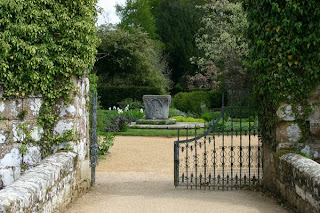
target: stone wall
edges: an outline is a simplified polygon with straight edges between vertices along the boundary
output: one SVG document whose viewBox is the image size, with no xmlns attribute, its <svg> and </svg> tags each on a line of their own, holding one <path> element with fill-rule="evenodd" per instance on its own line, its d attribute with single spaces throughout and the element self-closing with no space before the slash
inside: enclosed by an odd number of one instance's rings
<svg viewBox="0 0 320 213">
<path fill-rule="evenodd" d="M 276 168 L 275 184 L 273 190 L 277 192 L 282 197 L 292 206 L 302 213 L 320 213 L 320 165 L 314 161 L 304 157 L 298 154 L 290 154 L 286 154 L 280 157 L 278 163 L 276 163 Z"/>
<path fill-rule="evenodd" d="M 315 160 L 319 162 L 320 152 L 320 87 L 318 87 L 309 100 L 313 111 L 310 116 L 306 119 L 306 126 L 302 129 L 295 117 L 291 104 L 288 102 L 283 102 L 276 112 L 278 119 L 277 125 L 275 127 L 275 141 L 267 141 L 263 146 L 263 160 L 264 186 L 271 191 L 275 192 L 282 197 L 289 203 L 301 212 L 320 212 L 320 199 L 318 191 L 320 192 L 319 182 L 320 180 L 320 166 Z M 290 153 L 298 153 L 298 152 L 306 154 L 314 160 L 309 159 L 297 154 L 287 154 Z M 299 113 L 302 109 L 297 109 Z"/>
<path fill-rule="evenodd" d="M 294 147 L 300 150 L 300 151 L 309 155 L 314 159 L 320 158 L 320 95 L 320 87 L 318 87 L 309 100 L 309 104 L 311 104 L 313 112 L 311 114 L 306 120 L 307 125 L 306 129 L 302 130 L 296 121 L 293 111 L 292 106 L 288 103 L 282 103 L 277 112 L 278 117 L 281 121 L 277 127 L 276 134 L 276 138 L 278 145 L 277 149 L 290 148 Z M 302 138 L 303 134 L 302 133 L 304 130 L 304 138 Z"/>
<path fill-rule="evenodd" d="M 36 95 L 15 99 L 7 99 L 3 98 L 3 92 L 0 88 L 0 189 L 5 188 L 0 191 L 2 195 L 5 192 L 12 191 L 13 189 L 11 184 L 16 185 L 14 181 L 23 179 L 25 175 L 29 174 L 28 168 L 36 174 L 35 170 L 42 168 L 40 147 L 36 144 L 26 144 L 26 152 L 22 152 L 22 144 L 26 136 L 22 130 L 26 127 L 33 140 L 37 141 L 41 140 L 43 134 L 43 130 L 38 124 L 39 112 L 43 103 L 42 95 Z M 69 150 L 76 154 L 76 163 L 69 172 L 72 178 L 76 185 L 79 179 L 73 178 L 80 173 L 81 170 L 85 170 L 90 173 L 88 169 L 89 165 L 89 113 L 88 108 L 89 104 L 89 82 L 88 78 L 78 79 L 74 77 L 74 82 L 77 88 L 76 94 L 71 104 L 67 105 L 61 101 L 54 107 L 59 116 L 59 120 L 54 128 L 54 137 L 61 136 L 64 131 L 73 129 L 76 134 L 77 141 L 69 141 L 51 148 L 54 153 L 60 150 Z M 90 175 L 85 175 L 87 184 L 84 187 L 85 189 L 89 187 Z M 53 170 L 47 174 L 51 178 L 57 178 Z M 46 190 L 50 192 L 52 186 L 46 185 L 40 187 L 50 187 Z M 36 184 L 34 181 L 29 187 L 34 188 Z M 64 181 L 65 177 L 61 177 L 56 181 Z M 52 202 L 58 202 L 54 197 Z M 65 182 L 64 187 L 70 188 L 71 185 L 67 187 Z M 80 192 L 83 189 L 77 188 Z M 0 205 L 3 204 L 0 199 Z M 40 196 L 48 196 L 43 194 Z M 18 190 L 18 194 L 21 192 Z"/>
<path fill-rule="evenodd" d="M 25 212 L 39 212 L 44 213 L 56 211 L 60 212 L 74 199 L 82 192 L 90 186 L 90 181 L 89 161 L 78 161 L 76 152 L 60 152 L 46 158 L 37 166 L 30 169 L 16 181 L 14 182 L 4 189 L 0 191 L 0 212 L 10 213 Z"/>
</svg>

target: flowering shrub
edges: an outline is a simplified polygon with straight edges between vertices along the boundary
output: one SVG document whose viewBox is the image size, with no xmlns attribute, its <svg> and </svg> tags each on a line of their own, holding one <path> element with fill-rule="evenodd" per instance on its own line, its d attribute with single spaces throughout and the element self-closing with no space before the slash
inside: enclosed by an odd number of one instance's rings
<svg viewBox="0 0 320 213">
<path fill-rule="evenodd" d="M 196 75 L 192 76 L 188 75 L 186 76 L 187 78 L 186 86 L 188 89 L 195 88 L 215 89 L 219 88 L 219 83 L 218 85 L 216 71 L 211 69 L 203 73 L 197 73 Z"/>
<path fill-rule="evenodd" d="M 100 131 L 115 132 L 124 131 L 128 128 L 128 124 L 144 117 L 144 110 L 141 108 L 132 110 L 130 106 L 131 105 L 126 105 L 123 110 L 120 108 L 115 106 L 111 107 L 107 110 L 99 110 L 98 115 L 98 130 Z"/>
</svg>

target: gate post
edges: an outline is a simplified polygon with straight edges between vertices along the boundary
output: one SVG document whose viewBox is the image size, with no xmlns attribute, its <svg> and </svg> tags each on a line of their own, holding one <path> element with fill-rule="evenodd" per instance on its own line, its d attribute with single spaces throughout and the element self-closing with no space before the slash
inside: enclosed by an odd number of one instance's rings
<svg viewBox="0 0 320 213">
<path fill-rule="evenodd" d="M 95 184 L 95 169 L 98 162 L 98 152 L 97 133 L 97 93 L 93 93 L 95 94 L 92 94 L 92 118 L 91 135 L 90 152 L 91 170 L 91 186 L 94 186 Z"/>
<path fill-rule="evenodd" d="M 177 187 L 179 184 L 179 138 L 177 142 L 176 140 L 174 143 L 174 185 Z"/>
</svg>

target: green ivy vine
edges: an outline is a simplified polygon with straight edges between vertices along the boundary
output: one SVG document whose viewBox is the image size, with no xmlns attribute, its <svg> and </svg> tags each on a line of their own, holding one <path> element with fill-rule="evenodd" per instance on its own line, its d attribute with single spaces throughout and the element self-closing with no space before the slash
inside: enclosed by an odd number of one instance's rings
<svg viewBox="0 0 320 213">
<path fill-rule="evenodd" d="M 275 112 L 282 102 L 287 102 L 292 104 L 296 118 L 299 124 L 303 126 L 306 118 L 312 111 L 307 100 L 320 82 L 320 53 L 319 49 L 320 43 L 320 2 L 316 0 L 244 0 L 243 3 L 246 10 L 249 26 L 247 33 L 250 49 L 248 63 L 249 64 L 254 78 L 255 86 L 254 91 L 261 115 L 262 125 L 262 135 L 269 141 L 273 141 L 275 137 L 274 124 L 276 123 Z"/>
<path fill-rule="evenodd" d="M 62 100 L 66 103 L 70 103 L 76 91 L 73 81 L 73 77 L 75 76 L 80 78 L 86 74 L 85 70 L 92 70 L 95 60 L 96 48 L 99 42 L 96 36 L 96 29 L 95 24 L 97 12 L 96 7 L 97 0 L 14 0 L 2 0 L 0 3 L 0 87 L 4 87 L 4 97 L 9 98 L 22 98 L 32 95 L 42 95 L 44 103 L 42 105 L 38 123 L 43 127 L 44 131 L 43 137 L 39 144 L 41 147 L 44 155 L 49 154 L 52 145 L 68 139 L 69 135 L 62 138 L 53 138 L 53 127 L 59 119 L 57 114 L 53 108 L 55 104 Z"/>
</svg>

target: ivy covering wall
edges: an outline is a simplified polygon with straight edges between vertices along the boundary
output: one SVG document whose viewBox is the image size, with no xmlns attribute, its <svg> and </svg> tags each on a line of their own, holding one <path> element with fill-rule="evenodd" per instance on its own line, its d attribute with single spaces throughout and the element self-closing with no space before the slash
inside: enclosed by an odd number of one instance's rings
<svg viewBox="0 0 320 213">
<path fill-rule="evenodd" d="M 91 70 L 95 61 L 96 48 L 99 42 L 96 36 L 96 31 L 95 22 L 97 13 L 95 8 L 97 0 L 14 0 L 2 0 L 0 3 L 0 85 L 4 90 L 4 97 L 11 98 L 18 97 L 22 98 L 32 94 L 38 95 L 42 95 L 44 101 L 40 111 L 39 123 L 44 129 L 44 138 L 42 141 L 43 148 L 48 149 L 52 144 L 58 142 L 53 140 L 52 131 L 53 125 L 58 121 L 58 117 L 54 112 L 53 108 L 57 101 L 62 100 L 67 103 L 76 91 L 73 81 L 73 77 L 81 77 L 85 74 L 86 70 Z"/>
<path fill-rule="evenodd" d="M 250 49 L 248 62 L 254 77 L 255 87 L 255 96 L 259 105 L 261 114 L 262 128 L 262 133 L 267 142 L 275 138 L 272 131 L 275 120 L 275 111 L 281 102 L 288 102 L 292 104 L 294 108 L 297 120 L 304 121 L 310 112 L 310 107 L 307 102 L 307 100 L 320 81 L 320 53 L 319 49 L 320 43 L 320 2 L 316 0 L 285 0 L 281 1 L 275 0 L 244 0 L 244 6 L 247 12 L 247 17 L 249 24 L 247 34 Z M 298 113 L 298 109 L 301 109 L 303 113 Z"/>
</svg>

